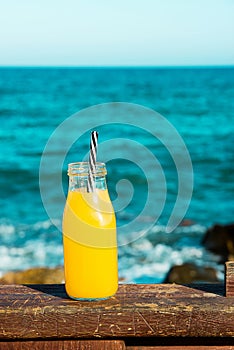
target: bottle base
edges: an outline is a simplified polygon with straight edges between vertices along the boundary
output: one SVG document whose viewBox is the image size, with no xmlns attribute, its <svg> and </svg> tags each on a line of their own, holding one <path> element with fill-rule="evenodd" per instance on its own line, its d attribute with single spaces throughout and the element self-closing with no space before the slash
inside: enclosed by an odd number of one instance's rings
<svg viewBox="0 0 234 350">
<path fill-rule="evenodd" d="M 74 300 L 79 301 L 85 301 L 90 302 L 99 301 L 106 300 L 112 297 L 114 294 L 106 297 L 90 298 L 74 297 L 70 295 L 68 295 L 68 297 Z"/>
</svg>

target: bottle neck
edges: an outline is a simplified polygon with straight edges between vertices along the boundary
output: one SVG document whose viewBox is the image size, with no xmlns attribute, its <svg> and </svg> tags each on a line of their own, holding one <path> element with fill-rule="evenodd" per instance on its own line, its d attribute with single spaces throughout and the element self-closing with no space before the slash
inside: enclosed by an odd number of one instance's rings
<svg viewBox="0 0 234 350">
<path fill-rule="evenodd" d="M 89 175 L 90 176 L 92 176 L 93 180 L 94 190 L 97 189 L 103 190 L 107 189 L 106 180 L 106 172 L 107 174 L 106 168 L 104 163 L 96 163 L 95 167 L 92 172 L 90 171 L 89 164 L 88 162 L 76 162 L 78 163 L 73 163 L 69 164 L 68 170 L 69 182 L 69 191 L 74 191 L 78 190 L 83 192 L 87 192 L 88 182 Z"/>
</svg>

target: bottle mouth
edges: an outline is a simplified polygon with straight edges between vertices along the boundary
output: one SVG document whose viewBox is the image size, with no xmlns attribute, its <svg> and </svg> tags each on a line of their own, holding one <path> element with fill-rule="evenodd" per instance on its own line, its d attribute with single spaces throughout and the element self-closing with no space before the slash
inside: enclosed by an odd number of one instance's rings
<svg viewBox="0 0 234 350">
<path fill-rule="evenodd" d="M 68 176 L 88 176 L 88 175 L 91 171 L 90 167 L 88 162 L 75 162 L 73 163 L 69 163 L 68 166 Z M 105 176 L 107 173 L 105 163 L 100 162 L 96 162 L 95 167 L 92 172 L 93 175 L 98 176 Z"/>
</svg>

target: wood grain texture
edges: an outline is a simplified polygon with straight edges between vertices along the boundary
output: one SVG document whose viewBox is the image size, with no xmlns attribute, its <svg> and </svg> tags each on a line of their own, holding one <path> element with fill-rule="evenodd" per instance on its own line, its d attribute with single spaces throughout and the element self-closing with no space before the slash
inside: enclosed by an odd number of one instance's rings
<svg viewBox="0 0 234 350">
<path fill-rule="evenodd" d="M 126 350 L 124 341 L 114 340 L 88 340 L 84 341 L 74 340 L 64 340 L 66 341 L 58 340 L 59 341 L 54 340 L 54 341 L 21 341 L 9 342 L 0 342 L 0 349 L 3 350 Z"/>
<path fill-rule="evenodd" d="M 234 297 L 227 298 L 198 288 L 198 284 L 195 288 L 173 284 L 141 285 L 120 285 L 117 294 L 108 300 L 93 302 L 80 302 L 69 299 L 66 295 L 64 285 L 0 285 L 0 340 L 13 339 L 33 339 L 93 339 L 137 337 L 234 337 Z"/>
<path fill-rule="evenodd" d="M 226 297 L 234 297 L 234 261 L 228 261 L 230 262 L 226 262 L 226 272 L 225 277 L 226 293 Z"/>
</svg>

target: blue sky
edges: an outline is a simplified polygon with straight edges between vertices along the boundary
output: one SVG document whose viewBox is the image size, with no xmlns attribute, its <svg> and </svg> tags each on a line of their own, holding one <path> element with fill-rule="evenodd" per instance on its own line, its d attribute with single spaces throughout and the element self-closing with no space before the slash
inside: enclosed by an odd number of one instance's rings
<svg viewBox="0 0 234 350">
<path fill-rule="evenodd" d="M 234 65 L 234 0 L 42 0 L 38 1 L 26 0 L 0 0 L 0 65 L 73 66 L 128 66 L 151 65 L 155 66 L 192 65 Z"/>
</svg>

